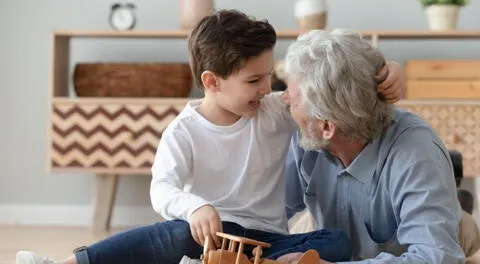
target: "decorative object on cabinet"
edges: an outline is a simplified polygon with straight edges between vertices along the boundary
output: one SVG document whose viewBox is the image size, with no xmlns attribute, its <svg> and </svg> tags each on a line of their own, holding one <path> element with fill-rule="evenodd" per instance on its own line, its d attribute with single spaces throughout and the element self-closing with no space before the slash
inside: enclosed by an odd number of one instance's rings
<svg viewBox="0 0 480 264">
<path fill-rule="evenodd" d="M 203 17 L 213 14 L 215 10 L 215 5 L 214 0 L 180 0 L 179 3 L 179 22 L 181 29 L 187 30 L 191 30 Z"/>
<path fill-rule="evenodd" d="M 186 104 L 188 98 L 129 98 L 99 97 L 91 98 L 85 97 L 75 98 L 70 91 L 71 39 L 101 39 L 108 40 L 121 38 L 138 40 L 143 39 L 179 39 L 186 40 L 188 30 L 174 31 L 112 31 L 55 31 L 52 36 L 52 53 L 51 90 L 48 108 L 49 113 L 47 167 L 52 172 L 77 172 L 85 174 L 94 174 L 96 181 L 93 202 L 92 230 L 102 232 L 109 229 L 117 188 L 119 175 L 150 175 L 154 152 L 163 131 L 170 122 Z M 439 133 L 440 137 L 445 140 L 449 149 L 455 149 L 465 154 L 465 177 L 480 176 L 480 124 L 480 101 L 465 100 L 449 101 L 406 100 L 397 104 L 402 107 L 413 110 L 426 118 Z M 364 31 L 360 33 L 376 46 L 380 40 L 439 39 L 480 39 L 480 31 Z M 297 30 L 278 30 L 277 34 L 278 40 L 291 40 L 297 38 L 301 31 Z"/>
<path fill-rule="evenodd" d="M 425 8 L 428 19 L 430 30 L 452 30 L 457 28 L 458 19 L 459 13 L 460 8 L 467 4 L 468 0 L 420 0 L 421 3 Z"/>
<path fill-rule="evenodd" d="M 327 15 L 328 13 L 326 0 L 297 0 L 295 5 L 294 12 L 297 24 L 301 32 L 305 32 L 314 29 L 324 29 L 327 23 Z"/>
<path fill-rule="evenodd" d="M 136 17 L 135 12 L 136 6 L 132 3 L 127 3 L 123 4 L 115 3 L 111 5 L 110 15 L 109 18 L 109 22 L 112 28 L 116 30 L 131 30 L 135 27 L 136 21 Z"/>
<path fill-rule="evenodd" d="M 480 100 L 480 60 L 410 60 L 405 63 L 405 68 L 407 80 L 407 99 L 463 99 L 468 100 L 473 99 Z"/>
<path fill-rule="evenodd" d="M 192 86 L 192 75 L 188 63 L 82 63 L 76 65 L 74 72 L 74 85 L 77 96 L 88 97 L 187 97 L 190 93 Z"/>
</svg>

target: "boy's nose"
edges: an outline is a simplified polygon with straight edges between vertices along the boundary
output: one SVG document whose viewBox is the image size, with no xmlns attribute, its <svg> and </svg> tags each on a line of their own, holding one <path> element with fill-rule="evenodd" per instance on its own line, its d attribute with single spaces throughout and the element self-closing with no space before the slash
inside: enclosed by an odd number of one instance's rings
<svg viewBox="0 0 480 264">
<path fill-rule="evenodd" d="M 263 85 L 261 90 L 260 92 L 264 95 L 270 94 L 272 91 L 271 83 L 270 81 L 266 81 L 264 85 Z"/>
</svg>

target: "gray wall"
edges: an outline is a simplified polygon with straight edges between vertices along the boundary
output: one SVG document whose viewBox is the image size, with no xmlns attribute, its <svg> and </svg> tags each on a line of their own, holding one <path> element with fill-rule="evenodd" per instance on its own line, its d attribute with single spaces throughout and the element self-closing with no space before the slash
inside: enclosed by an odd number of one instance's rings
<svg viewBox="0 0 480 264">
<path fill-rule="evenodd" d="M 46 171 L 47 103 L 49 84 L 51 50 L 48 33 L 55 29 L 108 30 L 107 18 L 111 1 L 103 0 L 70 1 L 66 0 L 3 0 L 0 15 L 0 112 L 1 119 L 0 140 L 0 204 L 85 205 L 90 204 L 94 179 L 89 175 L 67 174 L 51 174 Z M 330 5 L 329 28 L 337 27 L 359 29 L 427 29 L 427 18 L 417 0 L 331 0 Z M 74 40 L 72 57 L 74 62 L 103 60 L 120 60 L 124 61 L 149 60 L 184 61 L 186 45 L 184 40 L 141 40 L 116 41 Z M 397 41 L 382 42 L 380 46 L 388 58 L 400 62 L 415 58 L 480 58 L 480 40 L 474 41 Z M 217 8 L 237 8 L 255 16 L 268 18 L 277 29 L 291 29 L 296 26 L 292 16 L 294 0 L 217 0 Z M 137 0 L 139 22 L 137 28 L 143 30 L 177 29 L 177 0 Z M 137 176 L 121 177 L 118 203 L 124 205 L 149 205 L 148 193 L 149 177 Z M 461 11 L 459 29 L 480 29 L 480 0 L 472 0 L 472 4 Z M 285 49 L 287 41 L 281 41 L 275 54 L 280 59 Z"/>
</svg>

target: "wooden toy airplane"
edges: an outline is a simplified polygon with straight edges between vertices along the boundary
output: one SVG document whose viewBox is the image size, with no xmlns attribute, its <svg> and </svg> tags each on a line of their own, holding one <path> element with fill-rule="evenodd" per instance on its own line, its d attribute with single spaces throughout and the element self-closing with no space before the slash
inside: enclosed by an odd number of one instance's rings
<svg viewBox="0 0 480 264">
<path fill-rule="evenodd" d="M 203 255 L 201 256 L 202 264 L 279 264 L 283 262 L 267 259 L 261 259 L 262 252 L 262 248 L 270 248 L 271 244 L 249 239 L 244 237 L 240 237 L 219 232 L 217 232 L 216 235 L 222 238 L 222 244 L 220 249 L 213 248 L 213 242 L 210 238 L 205 240 Z M 320 257 L 316 250 L 310 250 L 305 252 L 297 264 L 305 264 L 320 263 Z M 247 258 L 247 256 L 243 253 L 245 244 L 255 246 L 253 253 L 253 260 Z M 226 248 L 227 244 L 227 240 L 229 240 L 228 251 Z M 239 244 L 238 251 L 237 251 L 237 243 Z"/>
</svg>

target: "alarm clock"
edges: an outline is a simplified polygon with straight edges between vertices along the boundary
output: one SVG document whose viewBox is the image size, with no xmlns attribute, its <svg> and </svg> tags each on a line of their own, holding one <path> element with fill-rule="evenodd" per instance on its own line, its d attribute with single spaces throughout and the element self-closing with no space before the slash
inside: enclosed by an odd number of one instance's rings
<svg viewBox="0 0 480 264">
<path fill-rule="evenodd" d="M 136 21 L 135 9 L 137 9 L 133 3 L 119 4 L 121 3 L 114 3 L 111 7 L 110 15 L 109 20 L 111 27 L 116 30 L 130 30 L 134 28 Z"/>
</svg>

